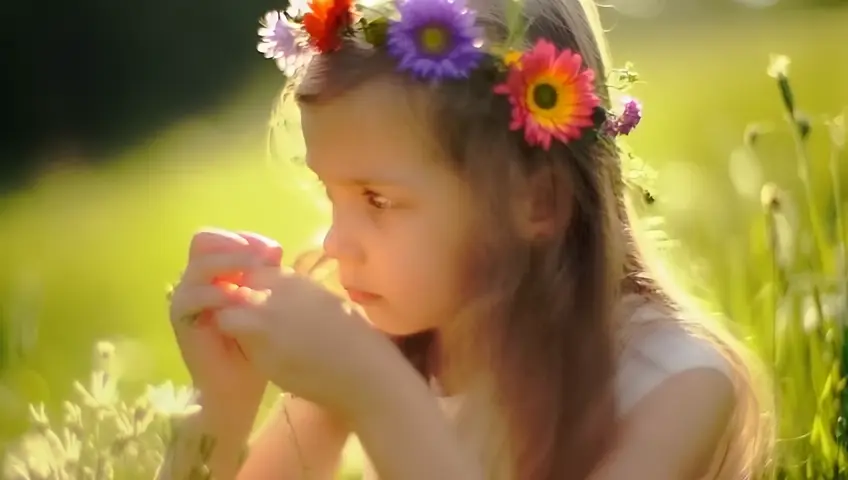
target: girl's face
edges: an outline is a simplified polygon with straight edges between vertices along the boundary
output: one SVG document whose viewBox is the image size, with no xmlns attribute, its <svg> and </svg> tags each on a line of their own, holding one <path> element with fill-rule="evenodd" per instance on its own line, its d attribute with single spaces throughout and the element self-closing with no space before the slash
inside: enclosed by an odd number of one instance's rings
<svg viewBox="0 0 848 480">
<path fill-rule="evenodd" d="M 472 204 L 468 187 L 449 167 L 427 136 L 425 120 L 417 117 L 407 101 L 411 94 L 390 80 L 372 81 L 322 105 L 308 105 L 301 108 L 302 127 L 307 150 L 307 164 L 325 186 L 332 205 L 332 224 L 324 243 L 325 252 L 338 262 L 340 279 L 353 301 L 361 305 L 374 326 L 392 335 L 406 335 L 441 326 L 458 312 L 466 289 L 464 269 L 472 231 Z"/>
</svg>

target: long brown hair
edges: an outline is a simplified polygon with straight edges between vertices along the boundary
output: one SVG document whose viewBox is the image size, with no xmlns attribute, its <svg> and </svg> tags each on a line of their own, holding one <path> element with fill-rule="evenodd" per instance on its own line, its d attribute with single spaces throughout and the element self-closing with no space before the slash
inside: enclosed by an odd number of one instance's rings
<svg viewBox="0 0 848 480">
<path fill-rule="evenodd" d="M 297 88 L 294 98 L 303 106 L 329 101 L 349 90 L 377 78 L 391 78 L 408 86 L 410 106 L 419 110 L 455 170 L 477 194 L 481 234 L 468 249 L 478 290 L 468 319 L 451 324 L 452 335 L 440 335 L 440 347 L 463 361 L 465 367 L 489 372 L 495 409 L 504 421 L 513 478 L 525 480 L 586 479 L 614 446 L 617 423 L 613 382 L 616 369 L 616 308 L 622 293 L 638 293 L 669 307 L 673 303 L 646 273 L 628 219 L 618 153 L 613 142 L 596 136 L 566 145 L 556 144 L 548 151 L 528 148 L 519 133 L 509 131 L 510 113 L 508 102 L 490 93 L 496 78 L 494 71 L 477 70 L 466 82 L 424 86 L 394 73 L 395 62 L 380 50 L 348 39 L 339 51 L 315 58 Z M 580 53 L 586 66 L 596 71 L 596 87 L 602 102 L 609 106 L 602 52 L 591 33 L 590 20 L 578 0 L 528 0 L 524 3 L 528 44 L 540 38 Z M 559 227 L 553 237 L 541 242 L 522 241 L 504 223 L 514 191 L 529 181 Z M 398 340 L 400 346 L 423 375 L 431 376 L 429 356 L 437 339 L 433 331 Z M 481 23 L 493 40 L 502 40 L 506 33 L 502 11 L 492 5 L 475 5 Z"/>
</svg>

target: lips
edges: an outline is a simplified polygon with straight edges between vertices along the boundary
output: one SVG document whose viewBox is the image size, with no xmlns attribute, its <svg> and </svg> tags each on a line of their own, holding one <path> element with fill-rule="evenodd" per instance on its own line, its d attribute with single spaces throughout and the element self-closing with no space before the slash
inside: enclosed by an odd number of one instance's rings
<svg viewBox="0 0 848 480">
<path fill-rule="evenodd" d="M 374 293 L 358 289 L 351 287 L 344 287 L 347 294 L 351 301 L 363 305 L 375 302 L 381 298 L 380 296 Z"/>
</svg>

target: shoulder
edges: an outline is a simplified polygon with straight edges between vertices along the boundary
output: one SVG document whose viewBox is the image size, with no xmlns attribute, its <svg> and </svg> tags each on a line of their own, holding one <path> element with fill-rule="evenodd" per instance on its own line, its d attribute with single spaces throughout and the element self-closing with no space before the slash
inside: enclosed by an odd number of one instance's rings
<svg viewBox="0 0 848 480">
<path fill-rule="evenodd" d="M 625 343 L 620 359 L 617 383 L 622 430 L 619 448 L 609 468 L 636 470 L 645 478 L 693 478 L 708 472 L 732 421 L 736 408 L 736 391 L 730 366 L 716 347 L 712 343 L 689 332 L 672 319 L 662 317 L 662 311 L 647 307 L 638 311 L 636 321 L 646 321 L 644 328 L 636 328 L 633 337 Z"/>
<path fill-rule="evenodd" d="M 732 383 L 733 374 L 731 366 L 714 343 L 689 331 L 667 311 L 649 303 L 644 303 L 636 308 L 630 316 L 627 327 L 622 333 L 616 380 L 618 407 L 620 415 L 626 415 L 634 406 L 667 381 L 679 378 L 685 373 L 687 378 L 693 374 L 697 376 L 709 376 L 725 383 Z"/>
<path fill-rule="evenodd" d="M 638 402 L 622 420 L 618 447 L 595 479 L 600 480 L 634 477 L 667 480 L 702 478 L 716 470 L 716 455 L 723 455 L 723 442 L 736 408 L 735 392 L 732 383 L 724 373 L 712 368 L 695 368 L 674 374 Z"/>
</svg>

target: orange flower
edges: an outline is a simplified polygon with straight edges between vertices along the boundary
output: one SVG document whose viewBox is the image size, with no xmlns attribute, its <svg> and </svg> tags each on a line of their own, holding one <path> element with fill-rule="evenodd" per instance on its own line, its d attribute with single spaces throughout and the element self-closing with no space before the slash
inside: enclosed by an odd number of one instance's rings
<svg viewBox="0 0 848 480">
<path fill-rule="evenodd" d="M 310 11 L 305 14 L 303 20 L 303 26 L 310 39 L 310 43 L 321 53 L 331 52 L 339 48 L 341 44 L 341 34 L 352 26 L 354 19 L 352 8 L 354 0 L 309 0 L 308 5 Z"/>
<path fill-rule="evenodd" d="M 554 139 L 564 143 L 580 138 L 584 130 L 593 126 L 594 109 L 601 103 L 594 89 L 595 74 L 591 69 L 583 68 L 581 56 L 567 49 L 560 51 L 551 43 L 542 39 L 530 50 L 518 57 L 505 58 L 505 62 L 511 65 L 506 81 L 494 88 L 495 93 L 507 95 L 512 107 L 511 130 L 524 130 L 526 141 L 532 146 L 540 146 L 547 151 Z"/>
</svg>

